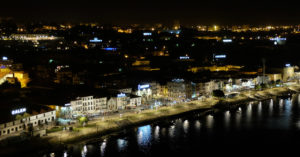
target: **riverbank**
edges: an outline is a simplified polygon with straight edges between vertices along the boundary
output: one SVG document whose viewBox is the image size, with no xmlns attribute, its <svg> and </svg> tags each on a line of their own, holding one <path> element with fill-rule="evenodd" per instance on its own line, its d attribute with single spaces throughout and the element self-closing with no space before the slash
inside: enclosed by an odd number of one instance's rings
<svg viewBox="0 0 300 157">
<path fill-rule="evenodd" d="M 178 104 L 173 106 L 162 107 L 157 109 L 151 110 L 146 110 L 139 113 L 126 113 L 121 116 L 117 115 L 104 119 L 100 119 L 92 121 L 85 127 L 81 127 L 77 128 L 73 131 L 61 131 L 47 134 L 49 135 L 43 138 L 47 139 L 50 143 L 57 144 L 70 144 L 78 142 L 92 138 L 98 136 L 103 136 L 115 132 L 120 131 L 126 128 L 140 125 L 154 121 L 182 114 L 193 111 L 201 110 L 205 111 L 216 107 L 220 107 L 229 106 L 233 104 L 237 104 L 246 102 L 251 101 L 269 99 L 275 96 L 280 96 L 292 92 L 300 92 L 300 85 L 294 85 L 287 87 L 278 87 L 264 90 L 260 91 L 246 91 L 242 92 L 237 96 L 233 98 L 208 98 L 204 100 L 190 101 L 192 102 Z"/>
</svg>

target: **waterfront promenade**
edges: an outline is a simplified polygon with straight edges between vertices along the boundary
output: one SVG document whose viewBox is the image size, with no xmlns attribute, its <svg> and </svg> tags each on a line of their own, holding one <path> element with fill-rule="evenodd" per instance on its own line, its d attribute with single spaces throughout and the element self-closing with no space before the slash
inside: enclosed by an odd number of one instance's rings
<svg viewBox="0 0 300 157">
<path fill-rule="evenodd" d="M 255 101 L 267 99 L 271 98 L 274 96 L 279 96 L 291 92 L 291 91 L 298 92 L 300 91 L 300 85 L 292 85 L 294 86 L 283 87 L 279 87 L 267 89 L 260 91 L 244 91 L 240 93 L 240 94 L 233 98 L 207 98 L 202 100 L 198 100 L 184 103 L 180 103 L 172 106 L 166 106 L 154 109 L 145 110 L 140 112 L 133 112 L 123 113 L 122 115 L 118 114 L 113 115 L 105 117 L 101 117 L 88 122 L 88 124 L 84 127 L 77 126 L 73 128 L 73 131 L 64 130 L 50 133 L 44 138 L 48 139 L 52 143 L 56 143 L 71 144 L 74 142 L 84 141 L 85 140 L 97 136 L 95 135 L 102 136 L 111 133 L 119 131 L 127 127 L 135 126 L 141 124 L 152 121 L 158 120 L 164 118 L 181 114 L 192 111 L 199 110 L 208 110 L 212 108 L 217 105 L 227 104 L 232 105 L 249 101 Z"/>
</svg>

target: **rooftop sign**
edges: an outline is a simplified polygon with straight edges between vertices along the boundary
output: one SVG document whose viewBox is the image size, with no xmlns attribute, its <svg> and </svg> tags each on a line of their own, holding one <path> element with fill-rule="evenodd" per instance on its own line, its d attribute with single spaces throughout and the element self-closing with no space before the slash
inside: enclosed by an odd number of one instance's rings
<svg viewBox="0 0 300 157">
<path fill-rule="evenodd" d="M 150 88 L 150 85 L 148 84 L 144 84 L 146 85 L 138 85 L 138 89 L 140 90 L 143 89 Z"/>
<path fill-rule="evenodd" d="M 218 59 L 226 58 L 226 55 L 215 55 L 215 58 Z"/>
<path fill-rule="evenodd" d="M 94 43 L 98 43 L 103 41 L 102 40 L 97 38 L 96 36 L 94 39 L 90 40 L 90 42 Z"/>
<path fill-rule="evenodd" d="M 12 110 L 11 114 L 14 115 L 26 112 L 26 108 L 19 108 L 21 109 Z"/>
</svg>

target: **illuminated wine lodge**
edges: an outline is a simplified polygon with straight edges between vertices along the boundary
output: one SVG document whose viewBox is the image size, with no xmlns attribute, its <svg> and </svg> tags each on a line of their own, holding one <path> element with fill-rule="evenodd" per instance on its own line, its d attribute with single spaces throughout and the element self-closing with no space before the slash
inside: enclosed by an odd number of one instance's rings
<svg viewBox="0 0 300 157">
<path fill-rule="evenodd" d="M 0 130 L 0 140 L 7 137 L 20 135 L 21 133 L 26 132 L 27 132 L 35 136 L 41 136 L 46 134 L 46 129 L 53 125 L 55 123 L 56 119 L 56 111 L 49 108 L 45 106 L 31 105 L 6 105 L 10 107 L 1 107 L 1 111 Z"/>
</svg>

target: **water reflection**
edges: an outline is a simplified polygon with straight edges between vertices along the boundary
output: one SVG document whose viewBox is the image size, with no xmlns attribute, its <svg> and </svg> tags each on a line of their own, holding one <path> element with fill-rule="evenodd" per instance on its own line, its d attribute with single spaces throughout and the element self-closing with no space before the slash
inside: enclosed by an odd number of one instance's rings
<svg viewBox="0 0 300 157">
<path fill-rule="evenodd" d="M 299 129 L 300 129 L 300 122 L 299 120 L 296 124 L 295 122 L 296 127 Z"/>
<path fill-rule="evenodd" d="M 214 128 L 213 127 L 213 124 L 214 120 L 212 115 L 208 115 L 206 119 L 207 128 L 210 129 Z"/>
<path fill-rule="evenodd" d="M 287 116 L 290 116 L 291 112 L 291 108 L 292 104 L 290 99 L 286 99 L 288 100 L 285 100 L 285 109 L 284 107 L 285 111 L 285 115 Z"/>
<path fill-rule="evenodd" d="M 151 140 L 151 127 L 150 125 L 146 125 L 146 126 L 139 127 L 137 133 L 137 141 L 139 146 L 148 146 L 146 145 L 150 144 Z"/>
<path fill-rule="evenodd" d="M 224 119 L 225 123 L 225 128 L 228 129 L 230 125 L 230 111 L 227 111 L 226 110 Z"/>
<path fill-rule="evenodd" d="M 235 116 L 236 128 L 240 128 L 241 120 L 242 110 L 240 106 L 238 110 L 235 114 Z"/>
<path fill-rule="evenodd" d="M 260 102 L 256 101 L 252 103 L 242 104 L 237 108 L 231 108 L 230 111 L 225 111 L 221 110 L 213 115 L 202 116 L 192 115 L 182 116 L 182 118 L 175 119 L 171 121 L 167 121 L 160 125 L 153 124 L 140 127 L 137 130 L 132 128 L 132 132 L 112 139 L 107 141 L 105 140 L 97 143 L 98 148 L 100 147 L 100 155 L 98 149 L 96 154 L 93 154 L 94 152 L 90 145 L 84 146 L 79 146 L 76 152 L 76 155 L 72 154 L 76 151 L 70 152 L 59 152 L 60 156 L 101 156 L 134 156 L 134 154 L 138 154 L 140 156 L 154 156 L 161 153 L 167 154 L 174 150 L 184 153 L 191 151 L 200 151 L 190 145 L 207 144 L 211 142 L 213 147 L 215 143 L 221 143 L 225 141 L 231 144 L 230 142 L 242 145 L 250 140 L 260 141 L 264 140 L 268 144 L 274 144 L 273 141 L 286 142 L 281 140 L 299 140 L 299 138 L 294 138 L 299 135 L 294 136 L 292 129 L 295 129 L 298 133 L 300 129 L 300 119 L 299 108 L 296 103 L 300 104 L 300 96 L 296 95 L 293 99 L 272 99 Z M 288 131 L 292 138 L 281 138 L 279 137 Z"/>
<path fill-rule="evenodd" d="M 200 132 L 201 124 L 199 120 L 195 121 L 195 128 L 198 132 L 199 130 Z"/>
<path fill-rule="evenodd" d="M 87 147 L 88 146 L 84 145 L 82 151 L 81 150 L 81 155 L 82 157 L 86 157 L 87 153 Z"/>
<path fill-rule="evenodd" d="M 154 132 L 154 138 L 156 141 L 159 140 L 159 136 L 160 128 L 159 126 L 156 126 Z"/>
<path fill-rule="evenodd" d="M 252 103 L 248 103 L 250 104 L 247 106 L 246 112 L 246 116 L 247 126 L 250 126 L 251 125 L 252 111 Z"/>
<path fill-rule="evenodd" d="M 68 155 L 69 154 L 65 151 L 63 155 L 63 157 L 67 157 Z"/>
<path fill-rule="evenodd" d="M 262 111 L 262 102 L 259 102 L 258 107 L 258 117 L 261 117 Z"/>
<path fill-rule="evenodd" d="M 169 135 L 172 139 L 174 137 L 175 133 L 175 125 L 171 125 L 169 128 Z"/>
<path fill-rule="evenodd" d="M 272 115 L 273 113 L 273 99 L 271 99 L 269 105 L 269 115 Z"/>
<path fill-rule="evenodd" d="M 284 108 L 283 107 L 283 99 L 280 99 L 279 104 L 280 109 Z"/>
<path fill-rule="evenodd" d="M 183 129 L 185 134 L 186 133 L 187 135 L 189 126 L 189 121 L 187 120 L 185 120 L 183 124 Z"/>
<path fill-rule="evenodd" d="M 162 136 L 166 136 L 166 128 L 162 128 L 161 131 Z"/>
<path fill-rule="evenodd" d="M 101 143 L 100 148 L 100 152 L 101 156 L 104 156 L 105 151 L 107 143 L 106 139 L 103 139 L 105 140 Z"/>
<path fill-rule="evenodd" d="M 120 152 L 125 150 L 127 146 L 127 141 L 123 139 L 118 139 L 117 142 L 118 148 Z"/>
</svg>

